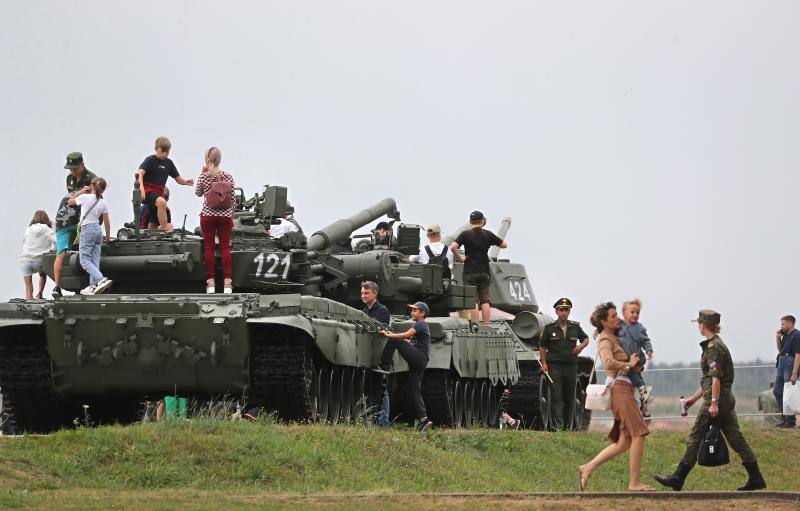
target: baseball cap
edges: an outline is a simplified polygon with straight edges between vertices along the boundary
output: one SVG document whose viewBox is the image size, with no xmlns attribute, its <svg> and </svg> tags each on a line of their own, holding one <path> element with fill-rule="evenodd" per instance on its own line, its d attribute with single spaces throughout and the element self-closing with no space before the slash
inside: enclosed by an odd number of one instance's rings
<svg viewBox="0 0 800 511">
<path fill-rule="evenodd" d="M 471 222 L 475 222 L 483 220 L 485 218 L 482 212 L 477 210 L 476 210 L 472 212 L 471 212 L 469 218 Z"/>
<path fill-rule="evenodd" d="M 64 167 L 66 169 L 73 169 L 78 167 L 83 161 L 82 152 L 70 152 L 66 157 L 66 163 Z"/>
<path fill-rule="evenodd" d="M 416 308 L 424 312 L 427 318 L 428 315 L 429 317 L 430 311 L 428 306 L 425 302 L 419 301 L 411 305 L 410 303 L 408 306 L 410 308 Z"/>
<path fill-rule="evenodd" d="M 431 224 L 426 228 L 426 232 L 429 234 L 433 234 L 440 233 L 441 231 L 439 224 Z"/>
<path fill-rule="evenodd" d="M 721 314 L 713 310 L 708 309 L 704 309 L 699 311 L 697 319 L 691 321 L 701 323 L 712 326 L 718 325 L 721 320 Z"/>
</svg>

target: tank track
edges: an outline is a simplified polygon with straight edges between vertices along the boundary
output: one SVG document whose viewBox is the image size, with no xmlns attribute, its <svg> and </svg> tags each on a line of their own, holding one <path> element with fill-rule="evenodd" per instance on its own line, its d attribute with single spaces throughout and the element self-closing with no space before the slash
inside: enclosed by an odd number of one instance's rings
<svg viewBox="0 0 800 511">
<path fill-rule="evenodd" d="M 51 361 L 48 354 L 43 331 L 38 329 L 16 328 L 3 329 L 0 335 L 0 388 L 3 394 L 3 413 L 7 418 L 3 428 L 4 432 L 20 433 L 24 432 L 47 433 L 55 430 L 62 426 L 61 404 L 52 385 L 51 370 Z"/>
<path fill-rule="evenodd" d="M 422 394 L 428 417 L 435 425 L 440 426 L 450 427 L 454 426 L 453 412 L 452 388 L 450 380 L 451 376 L 448 370 L 434 369 L 424 371 L 422 383 Z"/>
<path fill-rule="evenodd" d="M 539 363 L 535 361 L 519 361 L 520 372 L 520 376 L 516 384 L 511 387 L 511 393 L 508 408 L 508 412 L 512 417 L 521 419 L 524 427 L 527 429 L 545 427 L 541 416 L 540 405 L 540 384 Z"/>
<path fill-rule="evenodd" d="M 316 402 L 314 382 L 314 359 L 304 337 L 295 334 L 293 329 L 279 329 L 269 329 L 269 339 L 256 337 L 252 343 L 250 361 L 251 385 L 250 399 L 252 403 L 263 407 L 270 411 L 277 411 L 282 420 L 308 420 L 314 417 L 316 410 Z"/>
</svg>

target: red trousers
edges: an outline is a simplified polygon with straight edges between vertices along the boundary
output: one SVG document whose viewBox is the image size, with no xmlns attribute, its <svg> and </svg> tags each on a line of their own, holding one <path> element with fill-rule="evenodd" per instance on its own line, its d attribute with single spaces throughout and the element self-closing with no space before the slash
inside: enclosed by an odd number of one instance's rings
<svg viewBox="0 0 800 511">
<path fill-rule="evenodd" d="M 233 224 L 233 219 L 230 217 L 214 216 L 208 216 L 200 215 L 200 225 L 204 241 L 204 261 L 208 280 L 215 277 L 215 234 L 219 239 L 220 251 L 224 274 L 224 278 L 232 279 L 232 261 L 230 247 L 230 241 Z"/>
</svg>

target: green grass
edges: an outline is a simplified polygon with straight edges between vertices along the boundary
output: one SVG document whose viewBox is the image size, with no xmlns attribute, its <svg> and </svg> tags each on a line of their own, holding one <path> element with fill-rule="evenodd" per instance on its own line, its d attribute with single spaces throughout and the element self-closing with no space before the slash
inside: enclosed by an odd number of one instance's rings
<svg viewBox="0 0 800 511">
<path fill-rule="evenodd" d="M 48 436 L 0 437 L 0 508 L 26 507 L 39 503 L 45 508 L 54 495 L 78 495 L 85 490 L 97 495 L 210 492 L 208 503 L 223 495 L 327 493 L 514 492 L 547 492 L 576 491 L 576 466 L 588 460 L 606 444 L 604 434 L 523 432 L 488 430 L 434 430 L 422 435 L 403 429 L 367 429 L 355 426 L 311 426 L 201 420 L 63 431 Z M 742 429 L 758 456 L 770 490 L 800 491 L 800 480 L 793 469 L 800 454 L 800 430 L 786 431 L 748 423 Z M 655 432 L 648 437 L 643 470 L 646 481 L 654 474 L 671 472 L 682 453 L 686 432 Z M 696 468 L 687 481 L 686 490 L 734 490 L 747 476 L 733 452 L 731 464 L 718 469 Z M 623 456 L 602 467 L 592 476 L 592 491 L 623 491 L 627 484 L 627 457 Z"/>
</svg>

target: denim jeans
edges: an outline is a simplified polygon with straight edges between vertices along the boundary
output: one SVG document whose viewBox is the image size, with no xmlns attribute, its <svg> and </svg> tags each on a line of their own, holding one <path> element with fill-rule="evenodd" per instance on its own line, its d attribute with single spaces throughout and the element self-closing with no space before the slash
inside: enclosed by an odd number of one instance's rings
<svg viewBox="0 0 800 511">
<path fill-rule="evenodd" d="M 627 375 L 634 387 L 638 389 L 639 388 L 645 386 L 645 383 L 641 374 L 632 370 Z"/>
<path fill-rule="evenodd" d="M 80 262 L 82 267 L 90 275 L 90 285 L 95 285 L 104 277 L 99 269 L 101 248 L 103 241 L 103 236 L 100 224 L 96 223 L 90 223 L 81 227 L 79 246 Z"/>
<path fill-rule="evenodd" d="M 382 427 L 386 427 L 390 425 L 390 409 L 388 389 L 385 386 L 383 389 L 383 394 L 381 404 L 381 408 L 378 419 L 378 425 Z"/>
<path fill-rule="evenodd" d="M 779 356 L 773 392 L 777 400 L 779 409 L 782 413 L 783 409 L 783 393 L 784 383 L 790 382 L 794 361 L 794 357 L 784 356 Z M 796 425 L 796 417 L 784 415 L 783 418 L 784 423 L 791 425 Z"/>
</svg>

